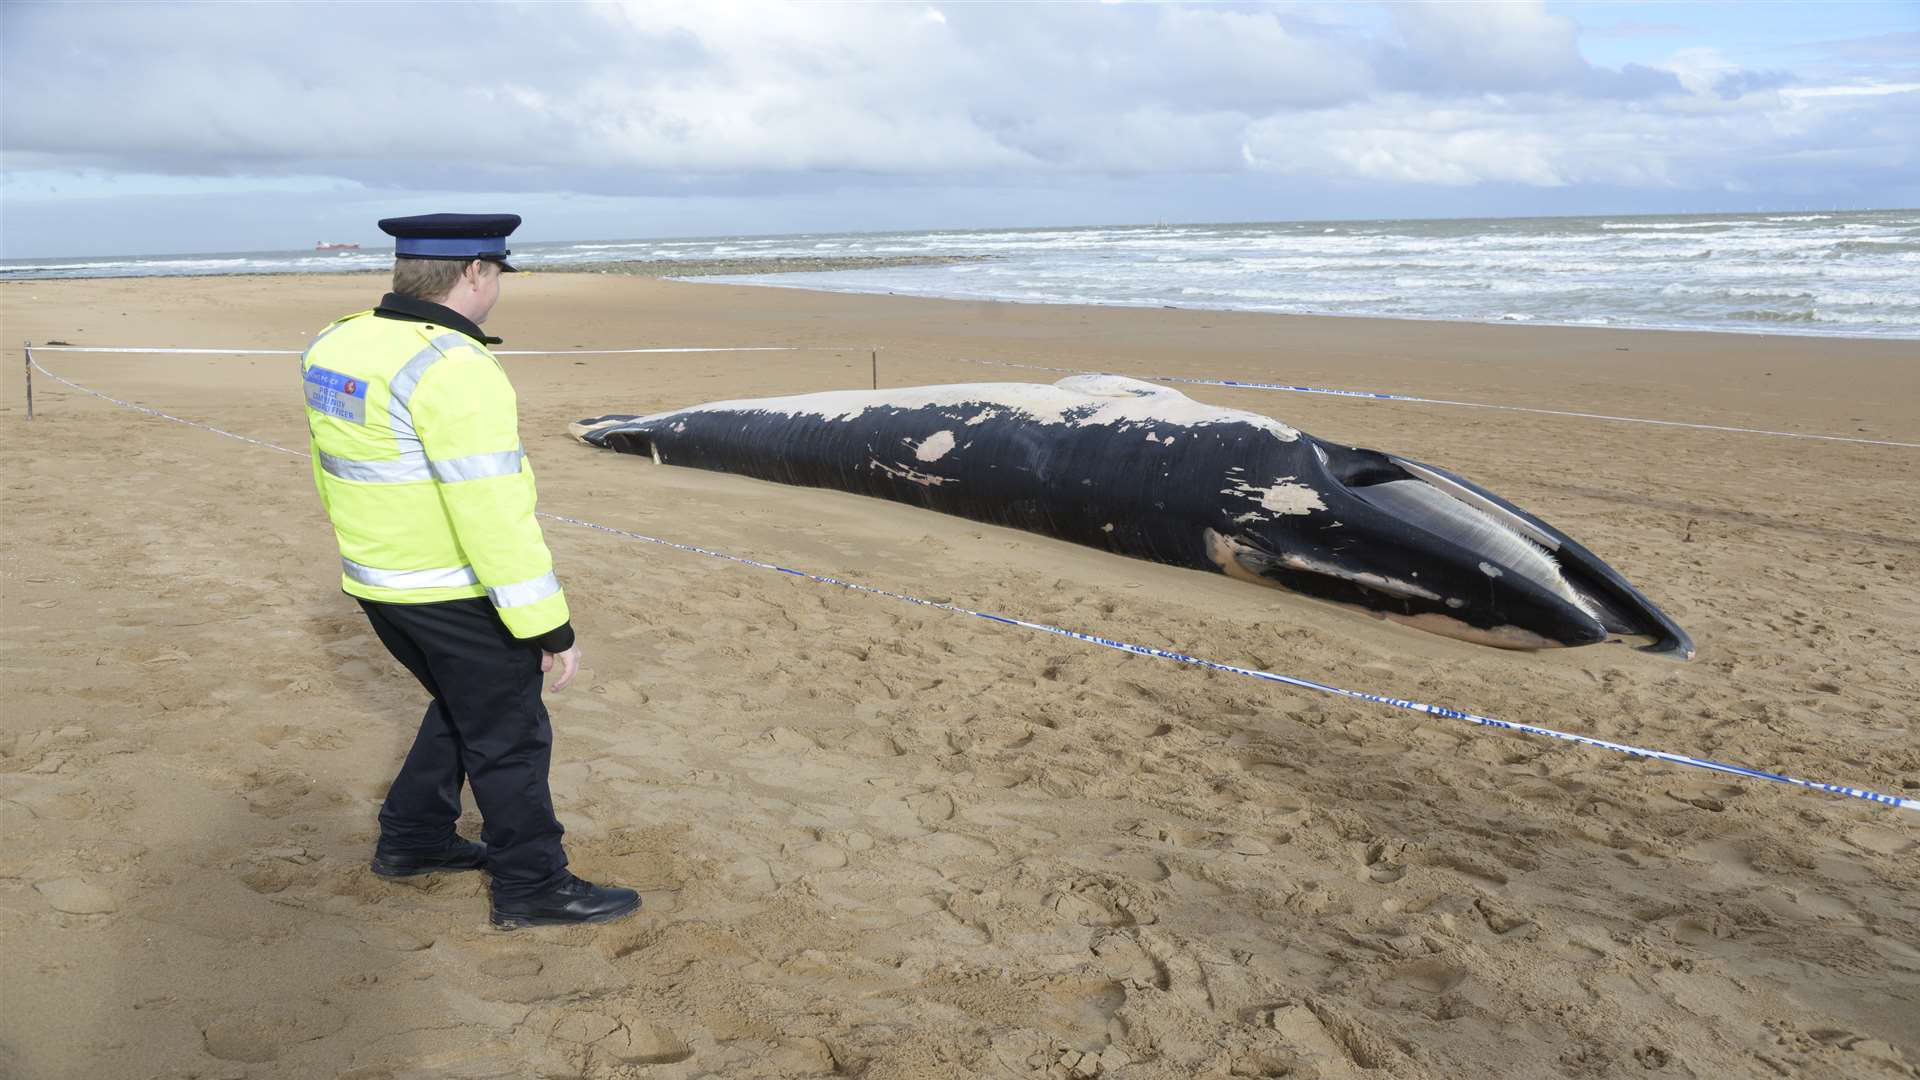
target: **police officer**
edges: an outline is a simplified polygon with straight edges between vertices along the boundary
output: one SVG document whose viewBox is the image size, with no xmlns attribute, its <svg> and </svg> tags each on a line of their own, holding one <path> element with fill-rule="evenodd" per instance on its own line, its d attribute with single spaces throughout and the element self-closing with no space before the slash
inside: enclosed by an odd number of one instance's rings
<svg viewBox="0 0 1920 1080">
<path fill-rule="evenodd" d="M 397 241 L 392 290 L 375 309 L 346 316 L 323 330 L 302 358 L 315 481 L 336 535 L 343 565 L 342 589 L 358 600 L 383 644 L 433 698 L 381 810 L 372 872 L 390 878 L 485 867 L 490 877 L 492 923 L 502 928 L 612 920 L 637 911 L 641 898 L 631 889 L 593 885 L 569 874 L 548 786 L 552 728 L 541 698 L 542 674 L 559 667 L 554 692 L 573 680 L 580 658 L 566 601 L 535 515 L 535 480 L 517 433 L 516 395 L 481 328 L 498 297 L 517 215 L 436 214 L 383 220 L 379 227 Z M 483 818 L 482 844 L 455 835 L 463 781 L 470 785 Z"/>
</svg>

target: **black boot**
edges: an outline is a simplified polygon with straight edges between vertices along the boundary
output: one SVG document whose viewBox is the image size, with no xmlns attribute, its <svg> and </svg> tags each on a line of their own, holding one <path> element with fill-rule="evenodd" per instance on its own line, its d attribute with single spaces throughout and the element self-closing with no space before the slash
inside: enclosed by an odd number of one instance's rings
<svg viewBox="0 0 1920 1080">
<path fill-rule="evenodd" d="M 439 851 L 427 853 L 385 854 L 377 849 L 371 863 L 372 872 L 382 877 L 400 878 L 438 872 L 480 869 L 486 865 L 487 851 L 486 845 L 456 837 L 450 846 Z"/>
<path fill-rule="evenodd" d="M 608 922 L 630 915 L 641 908 L 641 898 L 635 890 L 614 886 L 599 886 L 570 875 L 568 880 L 541 893 L 525 899 L 492 902 L 491 921 L 494 928 L 505 929 L 534 926 Z"/>
</svg>

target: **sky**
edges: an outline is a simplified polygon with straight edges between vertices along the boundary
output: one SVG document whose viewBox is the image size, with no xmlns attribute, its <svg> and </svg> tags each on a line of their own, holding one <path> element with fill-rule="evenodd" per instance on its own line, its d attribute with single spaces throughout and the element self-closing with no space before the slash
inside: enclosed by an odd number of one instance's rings
<svg viewBox="0 0 1920 1080">
<path fill-rule="evenodd" d="M 521 241 L 1100 224 L 1920 207 L 1920 1 L 1793 3 L 886 3 L 106 3 L 0 2 L 0 258 L 303 249 L 320 240 L 383 244 L 378 217 L 441 211 L 521 213 Z"/>
</svg>

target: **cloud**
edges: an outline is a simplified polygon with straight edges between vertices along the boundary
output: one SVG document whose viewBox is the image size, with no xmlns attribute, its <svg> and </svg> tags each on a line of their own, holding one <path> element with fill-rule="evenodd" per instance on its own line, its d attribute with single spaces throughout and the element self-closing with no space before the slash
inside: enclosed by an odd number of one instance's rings
<svg viewBox="0 0 1920 1080">
<path fill-rule="evenodd" d="M 9 169 L 81 169 L 190 176 L 325 177 L 387 189 L 678 197 L 859 187 L 1086 182 L 1088 178 L 1252 174 L 1459 188 L 1479 184 L 1723 188 L 1760 181 L 1773 168 L 1796 180 L 1817 149 L 1833 160 L 1913 161 L 1905 104 L 1779 70 L 1747 70 L 1710 48 L 1681 49 L 1657 65 L 1598 66 L 1582 55 L 1577 22 L 1539 3 L 1400 4 L 1378 8 L 1249 5 L 689 4 L 635 0 L 608 4 L 382 4 L 377 21 L 341 5 L 71 5 L 16 3 L 0 6 L 0 142 Z M 1861 56 L 1894 36 L 1823 46 Z"/>
<path fill-rule="evenodd" d="M 1577 47 L 1577 25 L 1567 17 L 1550 14 L 1541 3 L 1481 4 L 1477 3 L 1399 4 L 1392 9 L 1397 41 L 1391 48 L 1396 86 L 1401 89 L 1448 92 L 1552 90 L 1570 88 L 1590 71 Z"/>
<path fill-rule="evenodd" d="M 1712 91 L 1721 98 L 1731 100 L 1753 93 L 1782 88 L 1796 82 L 1796 77 L 1788 71 L 1750 71 L 1742 70 L 1730 72 L 1721 76 L 1712 83 Z"/>
<path fill-rule="evenodd" d="M 1600 186 L 1657 190 L 1778 191 L 1839 196 L 1875 189 L 1911 190 L 1911 177 L 1919 174 L 1920 86 L 1793 87 L 1729 97 L 1711 91 L 1724 80 L 1712 80 L 1706 93 L 1663 105 L 1622 108 L 1618 103 L 1556 96 L 1467 100 L 1441 106 L 1412 94 L 1382 97 L 1332 110 L 1265 121 L 1250 128 L 1245 153 L 1255 167 L 1290 174 L 1449 186 L 1516 184 L 1539 187 Z"/>
<path fill-rule="evenodd" d="M 1810 47 L 1816 51 L 1828 56 L 1856 60 L 1887 60 L 1905 63 L 1910 69 L 1920 62 L 1920 30 L 1889 33 L 1849 39 L 1821 41 Z"/>
</svg>

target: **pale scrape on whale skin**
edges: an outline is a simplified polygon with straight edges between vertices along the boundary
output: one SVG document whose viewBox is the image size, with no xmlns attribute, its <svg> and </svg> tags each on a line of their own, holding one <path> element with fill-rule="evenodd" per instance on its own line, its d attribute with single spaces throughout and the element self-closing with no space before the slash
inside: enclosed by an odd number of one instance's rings
<svg viewBox="0 0 1920 1080">
<path fill-rule="evenodd" d="M 1435 466 L 1313 437 L 1268 416 L 1196 402 L 1178 391 L 1119 376 L 1083 375 L 1052 384 L 984 383 L 831 392 L 711 403 L 642 416 L 612 415 L 579 421 L 571 429 L 581 441 L 680 465 L 861 494 L 1036 533 L 1114 553 L 1210 571 L 1371 611 L 1393 621 L 1464 640 L 1514 649 L 1590 644 L 1613 636 L 1655 639 L 1654 650 L 1690 656 L 1691 640 L 1618 573 L 1560 531 L 1481 487 Z"/>
<path fill-rule="evenodd" d="M 1245 579 L 1265 580 L 1253 567 L 1264 561 L 1276 561 L 1290 569 L 1344 579 L 1389 595 L 1434 600 L 1442 599 L 1439 594 L 1410 582 L 1380 574 L 1352 570 L 1294 554 L 1281 553 L 1276 556 L 1209 530 L 1207 536 L 1209 553 L 1224 574 Z M 1229 562 L 1237 569 L 1228 569 Z"/>
<path fill-rule="evenodd" d="M 915 449 L 915 457 L 922 462 L 933 462 L 943 457 L 955 447 L 956 443 L 955 437 L 951 431 L 942 430 L 926 438 Z"/>
<path fill-rule="evenodd" d="M 1224 495 L 1240 495 L 1255 501 L 1265 510 L 1277 515 L 1305 514 L 1327 508 L 1313 488 L 1296 482 L 1297 477 L 1281 477 L 1266 487 L 1255 486 L 1236 478 L 1231 481 L 1231 486 L 1220 491 Z M 1264 520 L 1268 517 L 1254 511 L 1238 515 L 1235 520 L 1241 522 Z"/>
</svg>

